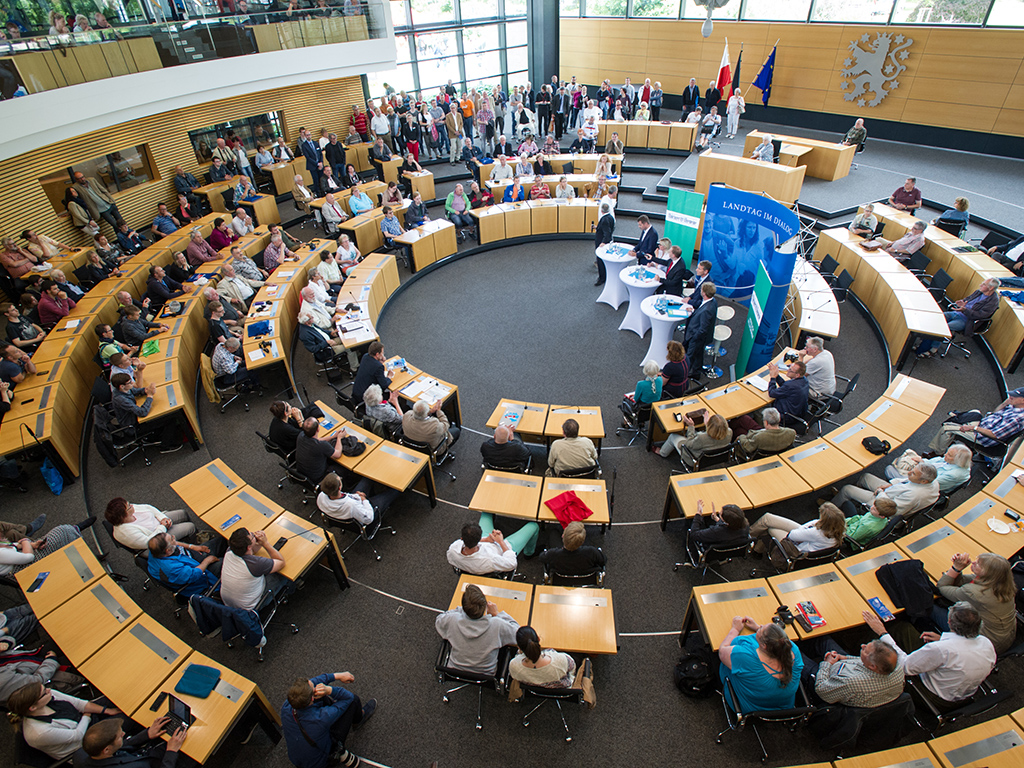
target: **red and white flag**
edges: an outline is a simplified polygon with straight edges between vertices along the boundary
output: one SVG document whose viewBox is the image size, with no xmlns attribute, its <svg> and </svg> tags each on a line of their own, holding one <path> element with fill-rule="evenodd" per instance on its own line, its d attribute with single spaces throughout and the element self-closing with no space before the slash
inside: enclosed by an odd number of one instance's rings
<svg viewBox="0 0 1024 768">
<path fill-rule="evenodd" d="M 719 71 L 716 86 L 720 93 L 723 101 L 727 101 L 731 94 L 732 80 L 728 44 L 727 38 L 726 40 Z"/>
</svg>

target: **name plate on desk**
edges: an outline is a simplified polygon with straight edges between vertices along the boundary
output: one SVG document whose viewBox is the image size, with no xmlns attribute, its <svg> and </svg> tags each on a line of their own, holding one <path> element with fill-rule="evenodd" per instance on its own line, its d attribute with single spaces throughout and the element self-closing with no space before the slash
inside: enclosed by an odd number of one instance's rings
<svg viewBox="0 0 1024 768">
<path fill-rule="evenodd" d="M 301 538 L 305 539 L 316 545 L 318 545 L 324 541 L 323 537 L 318 536 L 314 531 L 303 527 L 289 519 L 283 517 L 276 521 L 278 525 Z"/>
<path fill-rule="evenodd" d="M 550 483 L 547 487 L 552 490 L 582 492 L 602 492 L 605 490 L 598 485 L 576 484 L 554 483 Z"/>
<path fill-rule="evenodd" d="M 85 582 L 93 578 L 93 574 L 91 570 L 84 560 L 80 552 L 75 547 L 69 547 L 64 551 L 67 557 L 83 582 Z"/>
<path fill-rule="evenodd" d="M 912 553 L 916 553 L 934 544 L 943 539 L 953 535 L 953 531 L 949 526 L 945 526 L 915 542 L 905 545 L 905 548 Z"/>
<path fill-rule="evenodd" d="M 874 422 L 896 403 L 892 401 L 888 401 L 880 405 L 864 419 L 869 422 Z"/>
<path fill-rule="evenodd" d="M 762 587 L 751 588 L 700 595 L 700 599 L 703 604 L 710 604 L 757 598 L 765 597 L 769 594 L 766 589 Z"/>
<path fill-rule="evenodd" d="M 133 636 L 169 664 L 177 660 L 180 655 L 157 637 L 148 629 L 142 625 L 134 625 L 130 631 Z"/>
<path fill-rule="evenodd" d="M 685 487 L 704 484 L 727 481 L 730 477 L 726 472 L 719 474 L 702 477 L 683 476 L 671 482 L 678 487 Z"/>
<path fill-rule="evenodd" d="M 607 607 L 607 598 L 602 596 L 595 596 L 575 594 L 554 594 L 542 593 L 536 597 L 538 602 L 546 604 L 569 605 L 593 607 Z"/>
<path fill-rule="evenodd" d="M 878 568 L 884 565 L 902 560 L 903 556 L 898 552 L 890 552 L 879 556 L 850 566 L 847 570 L 851 576 L 859 575 Z"/>
<path fill-rule="evenodd" d="M 785 594 L 796 591 L 824 585 L 842 580 L 839 574 L 834 571 L 827 573 L 806 577 L 786 582 L 779 583 L 777 586 L 779 592 Z"/>
<path fill-rule="evenodd" d="M 954 521 L 958 525 L 966 527 L 975 521 L 987 512 L 996 506 L 995 502 L 987 499 L 976 505 Z"/>
<path fill-rule="evenodd" d="M 894 390 L 891 396 L 893 399 L 898 400 L 903 393 L 909 386 L 910 382 L 910 378 L 905 378 Z"/>
<path fill-rule="evenodd" d="M 416 457 L 387 445 L 382 445 L 379 450 L 389 455 L 402 459 L 411 463 L 418 463 L 419 459 Z M 372 441 L 367 440 L 368 444 L 372 444 Z"/>
<path fill-rule="evenodd" d="M 934 764 L 932 760 L 928 758 L 919 758 L 921 759 L 912 760 L 886 766 L 883 768 L 934 768 Z"/>
<path fill-rule="evenodd" d="M 91 591 L 94 596 L 119 623 L 123 623 L 129 619 L 130 615 L 128 611 L 118 603 L 116 599 L 112 596 L 106 588 L 102 586 L 98 586 Z"/>
<path fill-rule="evenodd" d="M 174 323 L 171 328 L 171 334 L 177 335 L 181 330 L 182 323 L 188 319 L 179 316 Z"/>
<path fill-rule="evenodd" d="M 515 485 L 530 488 L 535 488 L 539 485 L 538 481 L 516 478 L 491 475 L 488 475 L 483 478 L 485 482 L 491 482 L 509 485 Z"/>
<path fill-rule="evenodd" d="M 233 490 L 239 486 L 232 480 L 217 466 L 214 465 L 209 467 L 209 470 L 220 483 L 223 484 L 226 489 Z"/>
<path fill-rule="evenodd" d="M 1012 476 L 1003 481 L 994 491 L 994 495 L 1001 497 L 1005 497 L 1017 484 L 1017 476 L 1020 472 L 1015 472 Z"/>
<path fill-rule="evenodd" d="M 741 389 L 740 384 L 734 384 L 736 385 L 727 386 L 723 389 L 719 391 L 704 395 L 704 400 L 712 400 L 725 395 L 730 394 Z"/>
<path fill-rule="evenodd" d="M 232 702 L 237 702 L 241 700 L 242 695 L 242 691 L 238 688 L 228 683 L 222 678 L 221 678 L 214 687 L 215 692 Z"/>
<path fill-rule="evenodd" d="M 175 407 L 178 405 L 178 401 L 175 389 L 173 385 L 172 385 L 167 388 L 168 402 L 170 407 Z"/>
<path fill-rule="evenodd" d="M 264 504 L 251 495 L 248 491 L 243 491 L 239 492 L 237 497 L 242 501 L 268 519 L 274 516 L 276 513 Z"/>
<path fill-rule="evenodd" d="M 781 467 L 782 463 L 776 460 L 760 466 L 750 467 L 736 471 L 735 474 L 738 477 L 745 477 L 757 474 L 758 473 L 772 470 Z"/>
<path fill-rule="evenodd" d="M 39 408 L 43 409 L 47 408 L 52 394 L 53 394 L 53 385 L 48 385 L 41 390 L 39 401 Z"/>
<path fill-rule="evenodd" d="M 59 372 L 62 362 L 63 361 L 58 360 L 53 363 L 53 366 L 47 377 L 47 381 L 51 382 L 55 380 Z"/>
<path fill-rule="evenodd" d="M 860 424 L 856 424 L 851 427 L 837 434 L 832 440 L 837 443 L 843 442 L 852 437 L 859 434 L 867 429 L 866 425 Z"/>
<path fill-rule="evenodd" d="M 557 409 L 552 409 L 552 413 L 563 414 L 572 414 L 574 413 L 580 415 L 598 415 L 599 411 L 596 409 L 564 408 L 559 408 Z"/>
<path fill-rule="evenodd" d="M 793 455 L 788 459 L 792 462 L 795 463 L 824 451 L 828 450 L 829 447 L 826 443 L 821 445 L 813 446 Z"/>
<path fill-rule="evenodd" d="M 174 351 L 175 347 L 176 337 L 169 339 L 167 345 L 167 356 L 170 357 L 174 356 L 175 352 Z"/>
<path fill-rule="evenodd" d="M 490 586 L 491 585 L 483 586 L 478 585 L 483 593 L 489 597 L 495 597 L 517 601 L 527 601 L 528 591 L 510 589 Z M 463 593 L 468 584 L 463 584 L 462 588 Z"/>
<path fill-rule="evenodd" d="M 1016 730 L 1011 730 L 947 752 L 944 755 L 954 768 L 973 762 L 982 760 L 1022 745 L 1024 740 Z"/>
<path fill-rule="evenodd" d="M 173 362 L 169 360 L 165 362 L 165 370 L 164 379 L 169 382 L 171 380 L 173 372 Z"/>
<path fill-rule="evenodd" d="M 686 407 L 698 404 L 700 399 L 694 398 L 677 402 L 664 403 L 657 406 L 658 411 Z"/>
</svg>

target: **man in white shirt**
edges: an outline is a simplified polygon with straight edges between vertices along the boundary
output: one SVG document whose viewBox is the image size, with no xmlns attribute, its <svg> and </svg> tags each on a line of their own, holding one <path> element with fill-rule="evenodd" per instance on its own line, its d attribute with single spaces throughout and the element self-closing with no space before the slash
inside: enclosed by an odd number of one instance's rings
<svg viewBox="0 0 1024 768">
<path fill-rule="evenodd" d="M 482 575 L 497 572 L 506 572 L 514 570 L 517 565 L 517 554 L 522 551 L 526 557 L 532 556 L 535 550 L 539 527 L 536 522 L 529 522 L 506 540 L 501 531 L 493 528 L 493 515 L 489 513 L 482 513 L 477 523 L 467 523 L 463 526 L 460 539 L 455 540 L 447 550 L 447 561 L 454 567 L 469 574 Z"/>
<path fill-rule="evenodd" d="M 240 237 L 255 231 L 255 227 L 252 220 L 251 216 L 247 213 L 245 208 L 241 207 L 236 209 L 235 214 L 231 222 L 231 229 Z"/>
<path fill-rule="evenodd" d="M 255 289 L 250 282 L 238 276 L 232 264 L 226 262 L 222 268 L 223 277 L 217 284 L 218 292 L 223 296 L 241 301 L 247 310 L 255 294 Z M 261 283 L 255 287 L 262 287 Z"/>
<path fill-rule="evenodd" d="M 498 158 L 498 164 L 493 166 L 489 177 L 491 181 L 504 181 L 512 178 L 514 174 L 512 167 L 508 165 L 506 156 L 502 154 Z"/>
<path fill-rule="evenodd" d="M 831 502 L 842 509 L 842 504 L 847 501 L 857 502 L 870 506 L 876 496 L 884 495 L 893 500 L 897 505 L 898 514 L 906 515 L 931 505 L 938 499 L 939 493 L 936 468 L 932 465 L 922 462 L 913 468 L 906 477 L 888 481 L 869 473 L 862 474 L 856 485 L 845 485 Z"/>
<path fill-rule="evenodd" d="M 309 314 L 313 321 L 313 324 L 324 331 L 330 332 L 333 328 L 332 313 L 328 308 L 325 303 L 316 298 L 316 294 L 313 288 L 308 285 L 301 290 L 302 301 L 300 307 L 300 314 L 304 313 Z"/>
<path fill-rule="evenodd" d="M 883 238 L 875 238 L 879 241 L 886 244 L 884 251 L 900 259 L 907 259 L 923 247 L 925 243 L 924 233 L 926 228 L 925 222 L 919 221 L 914 223 L 910 231 L 895 241 L 887 241 Z"/>
<path fill-rule="evenodd" d="M 288 147 L 283 136 L 279 136 L 277 139 L 277 143 L 274 147 L 272 153 L 275 159 L 280 162 L 287 162 L 295 159 L 294 154 Z"/>
<path fill-rule="evenodd" d="M 329 472 L 320 483 L 320 491 L 317 498 L 317 507 L 325 516 L 341 521 L 354 520 L 364 527 L 366 538 L 372 538 L 379 528 L 383 515 L 400 494 L 398 490 L 379 485 L 366 478 L 361 479 L 349 494 L 342 492 L 341 480 L 335 472 Z"/>
<path fill-rule="evenodd" d="M 807 366 L 805 376 L 808 380 L 811 396 L 818 399 L 823 400 L 834 394 L 836 389 L 835 372 L 835 362 L 832 354 L 824 349 L 824 340 L 819 337 L 809 337 L 799 360 Z"/>
<path fill-rule="evenodd" d="M 966 699 L 973 695 L 991 672 L 996 662 L 996 652 L 990 640 L 980 634 L 981 616 L 970 603 L 962 601 L 950 606 L 948 614 L 949 631 L 941 634 L 926 631 L 919 636 L 924 643 L 908 654 L 894 641 L 876 615 L 870 611 L 861 612 L 867 625 L 886 642 L 895 648 L 907 675 L 918 675 L 939 710 L 947 711 L 962 705 Z"/>
<path fill-rule="evenodd" d="M 327 233 L 332 236 L 336 236 L 339 230 L 338 225 L 347 220 L 348 216 L 337 202 L 333 193 L 328 193 L 325 198 L 325 202 L 321 209 L 321 214 L 326 225 Z"/>
<path fill-rule="evenodd" d="M 159 533 L 170 533 L 179 542 L 195 534 L 196 528 L 188 519 L 187 511 L 181 509 L 162 512 L 153 506 L 145 504 L 133 504 L 118 496 L 109 502 L 105 511 L 105 518 L 113 527 L 113 537 L 119 543 L 131 549 L 139 551 L 147 548 L 150 539 Z"/>
<path fill-rule="evenodd" d="M 380 109 L 374 109 L 373 116 L 370 121 L 370 130 L 374 139 L 380 139 L 394 151 L 390 129 L 390 123 L 387 117 L 381 113 Z"/>
<path fill-rule="evenodd" d="M 595 121 L 602 118 L 602 110 L 596 105 L 594 100 L 589 100 L 587 106 L 583 111 L 583 116 L 584 122 L 588 122 L 592 117 Z"/>
<path fill-rule="evenodd" d="M 246 610 L 258 610 L 272 598 L 288 581 L 278 573 L 286 566 L 285 558 L 269 543 L 265 531 L 250 532 L 244 527 L 239 527 L 232 532 L 228 542 L 229 548 L 224 557 L 221 570 L 221 597 L 225 605 Z M 265 551 L 267 557 L 254 554 L 261 549 Z"/>
</svg>

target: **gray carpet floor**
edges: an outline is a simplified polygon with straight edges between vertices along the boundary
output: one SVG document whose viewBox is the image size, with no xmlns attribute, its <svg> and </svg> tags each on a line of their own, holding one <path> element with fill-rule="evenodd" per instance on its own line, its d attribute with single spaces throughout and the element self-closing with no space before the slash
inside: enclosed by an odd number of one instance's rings
<svg viewBox="0 0 1024 768">
<path fill-rule="evenodd" d="M 227 649 L 217 638 L 201 638 L 188 617 L 175 620 L 169 593 L 141 590 L 142 580 L 122 551 L 109 554 L 111 568 L 130 577 L 124 587 L 145 611 L 201 652 L 256 680 L 276 707 L 293 678 L 349 669 L 357 676 L 352 688 L 363 698 L 376 697 L 381 705 L 373 721 L 350 738 L 351 749 L 387 766 L 425 766 L 433 760 L 452 766 L 546 765 L 567 759 L 582 765 L 756 765 L 759 757 L 752 733 L 728 734 L 722 747 L 713 742 L 725 722 L 717 699 L 695 701 L 682 697 L 672 685 L 672 668 L 679 654 L 676 638 L 695 576 L 670 567 L 681 555 L 682 533 L 676 525 L 663 534 L 658 527 L 668 476 L 679 466 L 614 436 L 622 393 L 633 388 L 648 340 L 616 329 L 624 312 L 595 302 L 593 250 L 587 239 L 514 245 L 455 260 L 415 281 L 389 302 L 378 324 L 387 351 L 458 384 L 465 430 L 455 450 L 455 483 L 438 473 L 439 505 L 433 509 L 418 494 L 404 494 L 387 516 L 399 533 L 375 540 L 383 560 L 375 561 L 368 547 L 358 542 L 346 556 L 354 588 L 340 593 L 330 573 L 317 569 L 278 616 L 302 627 L 298 636 L 272 626 L 265 664 L 246 648 Z M 472 514 L 466 507 L 479 477 L 479 445 L 485 438 L 484 422 L 501 397 L 602 407 L 608 434 L 601 460 L 607 481 L 615 477 L 614 525 L 606 534 L 591 532 L 591 542 L 606 549 L 620 643 L 617 656 L 595 658 L 598 708 L 566 712 L 575 741 L 565 744 L 555 709 L 547 704 L 527 730 L 519 722 L 526 710 L 485 694 L 483 733 L 473 731 L 476 693 L 462 690 L 445 706 L 432 667 L 438 644 L 432 621 L 448 605 L 457 579 L 444 561 L 444 550 Z M 126 468 L 109 469 L 90 449 L 83 478 L 56 499 L 45 490 L 33 465 L 28 495 L 1 495 L 3 519 L 26 521 L 45 510 L 54 524 L 100 513 L 113 495 L 172 509 L 182 505 L 168 483 L 218 456 L 251 485 L 301 516 L 309 513 L 292 487 L 277 488 L 278 459 L 264 452 L 253 431 L 267 429 L 269 402 L 287 385 L 282 372 L 265 376 L 266 397 L 251 399 L 249 413 L 236 401 L 223 416 L 198 394 L 205 445 L 158 457 L 150 468 L 131 460 Z M 971 407 L 990 408 L 1000 400 L 999 381 L 981 355 L 922 361 L 913 373 L 948 388 L 934 416 L 907 444 L 922 450 L 947 409 Z M 887 362 L 868 321 L 852 303 L 842 305 L 842 332 L 830 345 L 843 375 L 862 374 L 860 386 L 848 399 L 840 421 L 857 414 L 881 394 L 891 378 Z M 209 763 L 216 766 L 288 766 L 285 749 L 258 733 L 243 747 L 235 733 Z M 765 728 L 771 766 L 827 761 L 808 734 Z M 331 402 L 334 393 L 317 377 L 308 355 L 299 347 L 294 365 L 301 392 Z M 814 494 L 766 509 L 804 521 L 815 515 Z M 1015 661 L 1001 665 L 999 686 L 1019 689 L 1023 670 Z M 455 183 L 442 178 L 463 168 L 437 165 L 439 199 Z M 635 164 L 678 168 L 678 159 L 637 156 Z M 540 563 L 529 559 L 522 568 L 530 581 L 540 581 Z M 627 173 L 626 184 L 656 183 L 657 175 Z M 750 570 L 738 563 L 725 566 L 729 578 L 745 578 Z M 543 530 L 541 546 L 555 545 L 558 531 Z M 1006 714 L 1021 705 L 1012 699 L 993 714 Z M 624 218 L 619 231 L 632 236 L 636 224 Z M 0 749 L 9 754 L 10 736 L 2 732 Z M 1024 383 L 1024 374 L 1006 377 L 1012 387 Z M 630 206 L 658 209 L 637 196 Z M 741 311 L 732 322 L 736 332 L 744 319 Z M 914 732 L 905 742 L 925 738 Z"/>
</svg>

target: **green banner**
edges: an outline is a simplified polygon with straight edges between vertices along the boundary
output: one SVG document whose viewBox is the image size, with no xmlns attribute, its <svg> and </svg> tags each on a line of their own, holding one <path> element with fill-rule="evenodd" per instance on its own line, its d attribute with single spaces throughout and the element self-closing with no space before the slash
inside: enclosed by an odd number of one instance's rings
<svg viewBox="0 0 1024 768">
<path fill-rule="evenodd" d="M 670 188 L 666 210 L 665 227 L 664 236 L 681 249 L 684 263 L 689 264 L 696 244 L 704 198 L 702 194 L 690 191 Z"/>
<path fill-rule="evenodd" d="M 759 267 L 742 337 L 741 345 L 737 354 L 735 370 L 737 377 L 744 375 L 746 368 L 769 296 L 773 285 L 763 262 L 758 265 Z"/>
</svg>

